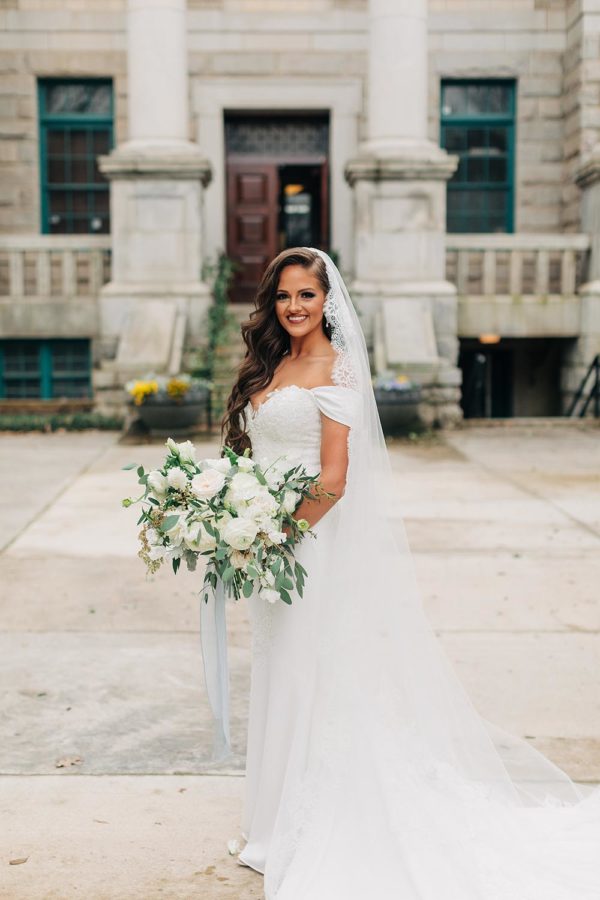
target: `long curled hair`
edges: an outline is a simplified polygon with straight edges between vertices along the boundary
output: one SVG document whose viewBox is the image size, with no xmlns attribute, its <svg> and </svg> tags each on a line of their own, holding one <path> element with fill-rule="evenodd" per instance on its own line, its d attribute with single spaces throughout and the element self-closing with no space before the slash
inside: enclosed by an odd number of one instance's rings
<svg viewBox="0 0 600 900">
<path fill-rule="evenodd" d="M 282 358 L 290 349 L 290 335 L 280 324 L 275 311 L 276 296 L 282 270 L 288 265 L 300 265 L 313 273 L 326 294 L 330 287 L 325 263 L 322 257 L 309 248 L 295 247 L 280 252 L 268 265 L 258 286 L 255 301 L 255 308 L 241 325 L 241 334 L 247 349 L 237 372 L 237 377 L 227 402 L 226 411 L 221 424 L 221 442 L 239 454 L 252 445 L 246 430 L 246 406 L 252 396 L 266 387 L 271 383 L 275 370 Z M 322 324 L 324 334 L 331 340 L 331 328 L 323 315 Z"/>
</svg>

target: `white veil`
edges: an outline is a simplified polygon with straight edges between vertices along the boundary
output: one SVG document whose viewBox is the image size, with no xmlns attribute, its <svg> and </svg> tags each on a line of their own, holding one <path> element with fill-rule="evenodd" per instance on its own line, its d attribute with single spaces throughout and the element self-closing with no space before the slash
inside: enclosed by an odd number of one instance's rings
<svg viewBox="0 0 600 900">
<path fill-rule="evenodd" d="M 358 316 L 340 272 L 327 253 L 312 247 L 325 261 L 330 287 L 324 312 L 332 327 L 332 343 L 342 356 L 335 370 L 335 382 L 358 389 L 362 402 L 361 426 L 350 433 L 350 460 L 339 525 L 339 535 L 329 567 L 336 579 L 336 593 L 349 599 L 342 611 L 323 605 L 332 618 L 318 625 L 327 647 L 331 679 L 341 688 L 335 703 L 343 705 L 345 696 L 352 695 L 352 702 L 369 705 L 379 727 L 384 716 L 393 745 L 399 734 L 411 742 L 417 758 L 429 752 L 434 763 L 448 764 L 474 783 L 510 802 L 527 805 L 579 803 L 582 791 L 565 773 L 527 743 L 483 719 L 476 710 L 450 664 L 424 612 L 415 577 L 414 566 L 400 510 L 391 507 L 393 474 L 374 395 L 367 347 Z"/>
</svg>

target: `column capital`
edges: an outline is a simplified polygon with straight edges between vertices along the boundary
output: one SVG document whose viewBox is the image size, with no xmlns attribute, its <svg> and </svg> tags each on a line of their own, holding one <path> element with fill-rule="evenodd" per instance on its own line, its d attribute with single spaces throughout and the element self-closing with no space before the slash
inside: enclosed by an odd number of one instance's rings
<svg viewBox="0 0 600 900">
<path fill-rule="evenodd" d="M 176 180 L 199 179 L 205 188 L 210 182 L 212 177 L 212 168 L 209 160 L 203 156 L 198 145 L 192 142 L 130 141 L 120 145 L 110 153 L 98 157 L 98 165 L 101 172 L 110 180 L 122 178 L 165 178 Z"/>
<path fill-rule="evenodd" d="M 397 180 L 446 181 L 451 178 L 458 165 L 458 156 L 448 154 L 444 149 L 428 142 L 418 147 L 398 149 L 394 154 L 382 156 L 375 153 L 364 152 L 347 162 L 344 171 L 345 178 L 352 186 L 358 181 L 390 181 Z"/>
</svg>

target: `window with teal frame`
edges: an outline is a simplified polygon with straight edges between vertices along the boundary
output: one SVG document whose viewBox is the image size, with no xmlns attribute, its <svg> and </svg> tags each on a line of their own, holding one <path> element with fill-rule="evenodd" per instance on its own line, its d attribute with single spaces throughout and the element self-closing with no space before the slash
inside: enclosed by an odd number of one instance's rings
<svg viewBox="0 0 600 900">
<path fill-rule="evenodd" d="M 109 153 L 113 146 L 113 92 L 112 81 L 104 79 L 39 79 L 38 84 L 38 97 L 40 124 L 40 152 L 42 233 L 54 234 L 77 233 L 110 233 L 109 207 L 109 184 L 98 168 L 97 155 Z"/>
<path fill-rule="evenodd" d="M 515 82 L 511 80 L 444 80 L 441 86 L 441 144 L 450 153 L 459 157 L 458 169 L 448 183 L 447 196 L 447 231 L 453 233 L 513 232 L 514 228 L 514 155 L 515 133 Z"/>
<path fill-rule="evenodd" d="M 0 399 L 35 399 L 84 398 L 91 397 L 91 364 L 89 339 L 76 339 L 24 340 L 9 339 L 0 341 Z"/>
</svg>

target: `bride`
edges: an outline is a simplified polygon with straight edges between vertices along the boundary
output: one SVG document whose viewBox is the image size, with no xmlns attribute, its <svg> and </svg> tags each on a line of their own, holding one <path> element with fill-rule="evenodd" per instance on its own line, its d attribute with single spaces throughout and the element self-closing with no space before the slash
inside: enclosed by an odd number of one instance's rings
<svg viewBox="0 0 600 900">
<path fill-rule="evenodd" d="M 422 610 L 405 532 L 390 524 L 391 469 L 372 388 L 367 350 L 358 317 L 338 268 L 324 251 L 299 246 L 282 252 L 268 265 L 257 291 L 256 308 L 241 329 L 247 349 L 223 419 L 224 442 L 239 452 L 251 446 L 253 459 L 265 466 L 282 456 L 302 463 L 332 495 L 303 501 L 293 515 L 308 519 L 316 537 L 305 536 L 295 553 L 308 572 L 303 599 L 295 595 L 293 605 L 263 603 L 256 594 L 248 598 L 253 642 L 243 832 L 246 843 L 238 861 L 264 874 L 266 900 L 598 900 L 600 896 L 600 788 L 585 796 L 570 778 L 522 739 L 507 734 L 479 716 L 450 665 Z M 208 684 L 220 683 L 220 692 L 208 691 L 226 740 L 228 735 L 226 677 L 208 671 L 220 654 L 204 650 Z"/>
</svg>

